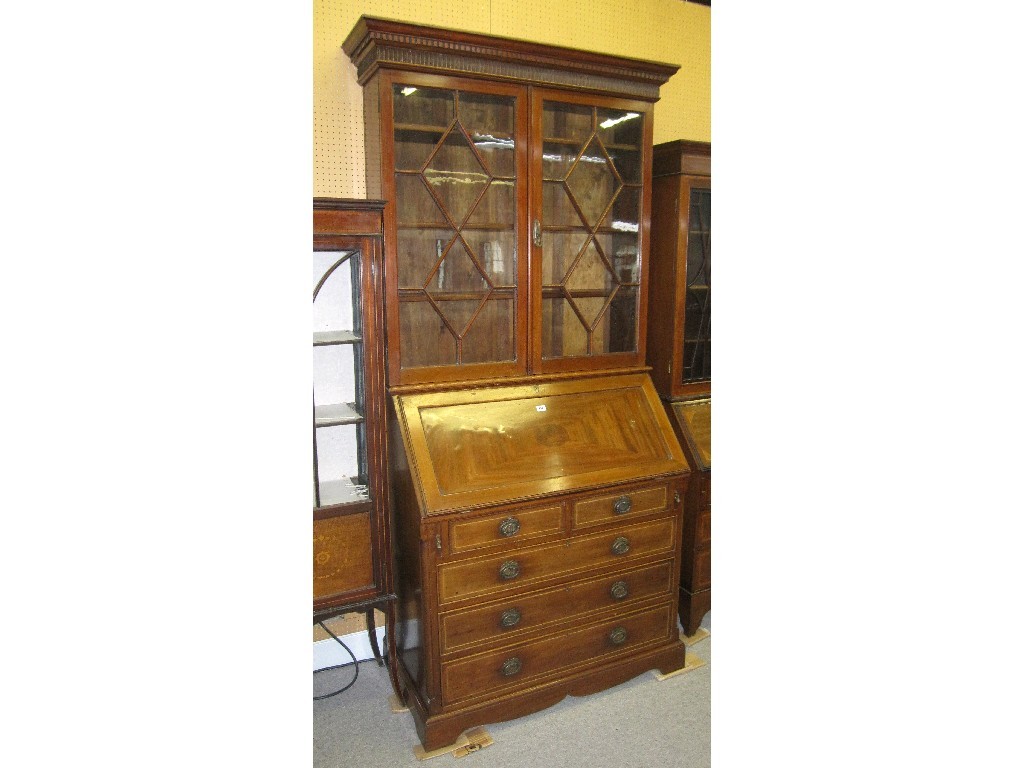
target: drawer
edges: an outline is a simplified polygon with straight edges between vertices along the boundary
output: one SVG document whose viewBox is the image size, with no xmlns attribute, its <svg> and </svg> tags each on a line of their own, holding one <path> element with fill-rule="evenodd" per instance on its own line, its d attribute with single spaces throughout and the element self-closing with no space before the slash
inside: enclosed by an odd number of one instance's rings
<svg viewBox="0 0 1024 768">
<path fill-rule="evenodd" d="M 516 544 L 521 541 L 559 532 L 562 527 L 562 506 L 558 504 L 534 509 L 509 509 L 496 514 L 469 520 L 454 521 L 450 523 L 449 538 L 451 552 L 457 553 L 500 544 Z"/>
<path fill-rule="evenodd" d="M 629 563 L 642 557 L 673 552 L 677 534 L 676 517 L 633 525 L 628 528 L 575 537 L 568 540 L 464 561 L 442 564 L 438 568 L 438 601 L 442 604 L 472 596 L 516 590 L 522 586 L 581 570 L 591 573 L 597 568 Z"/>
<path fill-rule="evenodd" d="M 332 517 L 313 521 L 313 597 L 319 598 L 374 585 L 372 562 L 371 529 L 369 513 L 363 512 Z"/>
<path fill-rule="evenodd" d="M 517 645 L 441 664 L 442 698 L 446 705 L 472 697 L 493 696 L 495 692 L 532 681 L 546 674 L 589 663 L 598 663 L 620 655 L 628 654 L 643 646 L 669 641 L 676 630 L 675 604 L 669 604 L 623 617 L 609 619 L 587 627 L 565 632 L 529 643 Z"/>
<path fill-rule="evenodd" d="M 695 547 L 701 547 L 711 543 L 711 526 L 710 509 L 697 514 L 696 521 L 694 539 Z"/>
<path fill-rule="evenodd" d="M 579 500 L 574 503 L 573 516 L 574 527 L 583 527 L 596 525 L 615 520 L 627 519 L 648 513 L 669 509 L 671 496 L 669 484 L 662 484 L 652 487 L 614 491 L 600 496 Z"/>
<path fill-rule="evenodd" d="M 528 631 L 598 610 L 630 605 L 655 596 L 670 594 L 674 561 L 666 562 L 626 572 L 620 572 L 555 588 L 514 597 L 482 607 L 447 613 L 440 616 L 440 646 L 442 654 L 461 650 L 469 646 L 502 638 L 514 638 Z"/>
<path fill-rule="evenodd" d="M 709 588 L 711 583 L 711 554 L 710 547 L 696 554 L 694 560 L 694 574 L 693 585 L 695 591 L 703 589 Z"/>
</svg>

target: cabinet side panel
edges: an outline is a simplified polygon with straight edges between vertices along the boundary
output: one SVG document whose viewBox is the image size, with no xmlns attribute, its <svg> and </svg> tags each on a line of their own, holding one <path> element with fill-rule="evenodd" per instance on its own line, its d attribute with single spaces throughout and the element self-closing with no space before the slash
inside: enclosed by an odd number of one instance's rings
<svg viewBox="0 0 1024 768">
<path fill-rule="evenodd" d="M 650 375 L 660 395 L 666 398 L 671 393 L 671 374 L 669 370 L 674 346 L 674 328 L 676 301 L 675 292 L 678 237 L 679 180 L 677 176 L 654 178 L 653 183 L 651 229 L 651 247 L 649 264 L 650 294 L 647 333 L 647 362 L 652 368 Z"/>
<path fill-rule="evenodd" d="M 364 88 L 364 125 L 366 165 L 366 187 L 368 199 L 383 199 L 381 179 L 381 147 L 380 104 L 378 84 L 375 79 Z"/>
<path fill-rule="evenodd" d="M 315 599 L 374 585 L 371 554 L 372 548 L 370 537 L 370 516 L 367 512 L 314 520 L 313 546 L 314 550 L 313 581 L 313 594 Z"/>
<path fill-rule="evenodd" d="M 409 676 L 421 693 L 421 698 L 425 699 L 423 645 L 424 622 L 420 530 L 419 516 L 408 462 L 397 418 L 391 409 L 389 436 L 389 453 L 391 484 L 391 499 L 394 510 L 394 523 L 395 567 L 394 584 L 397 597 L 395 634 L 399 659 Z"/>
</svg>

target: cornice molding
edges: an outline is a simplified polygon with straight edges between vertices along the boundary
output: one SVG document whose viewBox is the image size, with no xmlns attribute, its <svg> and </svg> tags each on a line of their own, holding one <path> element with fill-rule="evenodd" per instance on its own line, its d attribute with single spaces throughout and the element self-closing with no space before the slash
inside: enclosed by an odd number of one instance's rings
<svg viewBox="0 0 1024 768">
<path fill-rule="evenodd" d="M 463 32 L 362 16 L 343 43 L 343 49 L 357 67 L 358 81 L 362 86 L 381 68 L 410 71 L 476 75 L 529 84 L 579 89 L 653 101 L 659 99 L 659 88 L 680 68 L 676 65 L 615 56 L 494 36 Z"/>
</svg>

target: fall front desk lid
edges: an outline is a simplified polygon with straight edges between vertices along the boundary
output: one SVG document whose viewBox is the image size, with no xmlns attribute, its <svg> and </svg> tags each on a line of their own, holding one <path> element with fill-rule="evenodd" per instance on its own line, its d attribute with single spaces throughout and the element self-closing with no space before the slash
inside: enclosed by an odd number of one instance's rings
<svg viewBox="0 0 1024 768">
<path fill-rule="evenodd" d="M 514 501 L 567 491 L 687 471 L 687 466 L 666 414 L 646 373 L 502 387 L 471 388 L 442 392 L 394 396 L 414 483 L 423 514 L 432 515 L 472 506 Z"/>
<path fill-rule="evenodd" d="M 676 417 L 700 470 L 709 470 L 711 466 L 711 407 L 710 398 L 690 401 L 677 401 L 672 404 Z"/>
</svg>

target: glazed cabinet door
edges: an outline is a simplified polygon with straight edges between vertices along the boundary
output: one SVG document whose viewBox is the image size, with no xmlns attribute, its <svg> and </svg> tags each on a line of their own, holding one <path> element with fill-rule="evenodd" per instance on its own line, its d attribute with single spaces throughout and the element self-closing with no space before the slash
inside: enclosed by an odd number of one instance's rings
<svg viewBox="0 0 1024 768">
<path fill-rule="evenodd" d="M 390 378 L 404 384 L 525 374 L 527 363 L 527 306 L 519 292 L 526 283 L 526 187 L 528 118 L 525 87 L 413 73 L 384 73 L 378 78 L 384 197 L 392 202 L 386 222 L 394 236 L 385 239 Z"/>
<path fill-rule="evenodd" d="M 677 343 L 681 344 L 681 364 L 677 370 L 680 378 L 677 384 L 681 387 L 699 382 L 709 382 L 711 373 L 711 278 L 710 274 L 711 206 L 710 178 L 684 177 L 680 192 L 681 198 L 680 205 L 686 204 L 685 287 L 682 328 Z"/>
<path fill-rule="evenodd" d="M 532 145 L 533 307 L 534 346 L 532 355 L 534 372 L 578 370 L 634 366 L 643 363 L 646 320 L 646 294 L 641 276 L 644 268 L 643 254 L 649 232 L 651 106 L 643 102 L 570 95 L 563 92 L 535 90 L 532 106 Z"/>
</svg>

